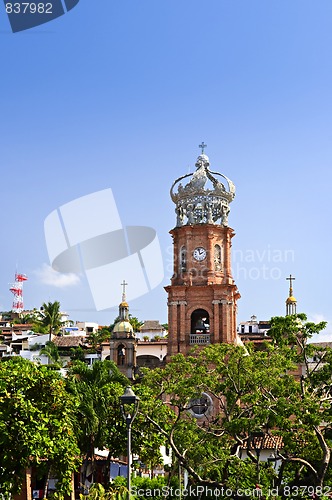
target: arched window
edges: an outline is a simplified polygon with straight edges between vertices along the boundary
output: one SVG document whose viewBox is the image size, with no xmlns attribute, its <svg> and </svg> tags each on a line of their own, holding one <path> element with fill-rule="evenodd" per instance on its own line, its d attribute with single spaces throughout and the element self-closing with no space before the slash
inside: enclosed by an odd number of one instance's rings
<svg viewBox="0 0 332 500">
<path fill-rule="evenodd" d="M 180 257 L 179 261 L 180 269 L 179 267 L 180 274 L 187 271 L 187 251 L 185 246 L 182 246 L 180 252 Z"/>
<path fill-rule="evenodd" d="M 221 249 L 220 245 L 216 244 L 214 248 L 214 267 L 215 271 L 221 271 Z"/>
<path fill-rule="evenodd" d="M 117 365 L 119 366 L 123 366 L 125 363 L 125 346 L 122 344 L 120 344 L 117 349 Z"/>
<path fill-rule="evenodd" d="M 138 368 L 139 367 L 144 367 L 153 368 L 160 367 L 162 364 L 162 360 L 160 360 L 157 356 L 151 355 L 139 355 L 141 356 L 137 356 L 136 360 Z"/>
<path fill-rule="evenodd" d="M 191 316 L 191 333 L 194 334 L 210 333 L 210 326 L 209 315 L 207 311 L 203 309 L 198 309 L 194 311 L 193 312 Z"/>
</svg>

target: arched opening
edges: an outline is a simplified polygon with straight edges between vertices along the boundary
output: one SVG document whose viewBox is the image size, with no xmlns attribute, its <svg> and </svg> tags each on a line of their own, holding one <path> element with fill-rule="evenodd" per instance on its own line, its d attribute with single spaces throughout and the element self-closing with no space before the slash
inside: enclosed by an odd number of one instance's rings
<svg viewBox="0 0 332 500">
<path fill-rule="evenodd" d="M 206 310 L 202 309 L 198 309 L 194 311 L 193 312 L 191 316 L 191 333 L 194 334 L 201 334 L 210 333 L 210 325 L 209 314 Z"/>
<path fill-rule="evenodd" d="M 126 355 L 125 346 L 122 344 L 120 344 L 117 348 L 117 365 L 119 366 L 123 366 L 125 363 L 125 353 Z"/>
<path fill-rule="evenodd" d="M 187 255 L 186 247 L 184 246 L 182 246 L 180 252 L 179 266 L 179 270 L 180 274 L 187 271 Z"/>
<path fill-rule="evenodd" d="M 216 244 L 214 248 L 214 265 L 215 271 L 221 271 L 221 249 L 220 245 Z"/>
<path fill-rule="evenodd" d="M 157 356 L 151 355 L 139 355 L 141 356 L 137 356 L 136 361 L 138 367 L 145 367 L 153 369 L 154 368 L 159 367 L 163 365 L 163 360 L 160 360 Z"/>
</svg>

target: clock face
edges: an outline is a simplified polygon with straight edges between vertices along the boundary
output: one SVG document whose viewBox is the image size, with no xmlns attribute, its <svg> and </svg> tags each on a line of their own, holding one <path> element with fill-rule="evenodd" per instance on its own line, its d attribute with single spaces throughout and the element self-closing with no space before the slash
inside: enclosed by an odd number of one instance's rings
<svg viewBox="0 0 332 500">
<path fill-rule="evenodd" d="M 196 247 L 193 253 L 193 257 L 198 261 L 203 261 L 206 257 L 207 253 L 205 249 L 202 247 Z"/>
</svg>

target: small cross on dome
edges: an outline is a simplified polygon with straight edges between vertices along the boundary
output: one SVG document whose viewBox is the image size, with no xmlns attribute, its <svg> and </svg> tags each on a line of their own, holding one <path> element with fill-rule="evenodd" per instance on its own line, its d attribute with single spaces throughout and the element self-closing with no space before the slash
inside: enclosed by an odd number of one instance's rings
<svg viewBox="0 0 332 500">
<path fill-rule="evenodd" d="M 126 298 L 126 286 L 129 284 L 125 282 L 125 280 L 123 280 L 123 282 L 121 284 L 122 288 L 123 286 L 122 297 L 122 302 L 125 302 Z"/>
<path fill-rule="evenodd" d="M 202 154 L 204 154 L 204 150 L 207 146 L 204 142 L 203 140 L 202 143 L 197 147 L 201 148 L 202 152 L 201 150 Z"/>
<path fill-rule="evenodd" d="M 292 281 L 295 280 L 295 276 L 294 278 L 290 273 L 290 276 L 285 279 L 290 281 L 290 293 L 291 295 L 292 287 Z"/>
</svg>

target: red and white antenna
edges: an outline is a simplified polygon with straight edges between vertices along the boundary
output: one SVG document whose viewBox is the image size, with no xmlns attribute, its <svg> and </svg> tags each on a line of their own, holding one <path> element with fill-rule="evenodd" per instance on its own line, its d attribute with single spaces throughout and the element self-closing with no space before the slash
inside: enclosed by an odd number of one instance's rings
<svg viewBox="0 0 332 500">
<path fill-rule="evenodd" d="M 12 307 L 12 311 L 17 313 L 21 313 L 22 312 L 24 308 L 23 299 L 23 282 L 27 280 L 28 279 L 26 275 L 24 274 L 20 274 L 16 272 L 15 277 L 15 282 L 11 284 L 9 290 L 14 294 L 14 298 Z"/>
</svg>

